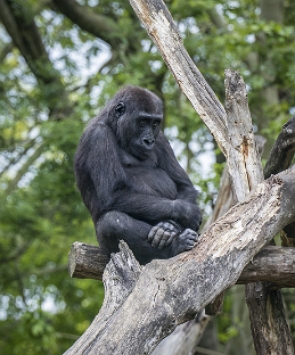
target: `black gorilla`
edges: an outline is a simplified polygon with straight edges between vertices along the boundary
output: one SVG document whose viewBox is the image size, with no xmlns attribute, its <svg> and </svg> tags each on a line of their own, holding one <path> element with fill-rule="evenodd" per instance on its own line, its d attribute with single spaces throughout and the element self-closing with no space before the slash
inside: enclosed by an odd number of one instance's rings
<svg viewBox="0 0 295 355">
<path fill-rule="evenodd" d="M 196 232 L 201 222 L 201 214 L 196 202 L 197 192 L 186 174 L 177 161 L 170 145 L 164 135 L 160 130 L 160 126 L 163 119 L 163 105 L 161 100 L 154 94 L 144 89 L 136 87 L 126 87 L 119 91 L 98 116 L 93 118 L 83 134 L 75 156 L 75 171 L 77 183 L 85 204 L 89 210 L 96 228 L 97 237 L 101 248 L 105 249 L 108 254 L 118 251 L 118 240 L 125 240 L 140 263 L 145 264 L 156 258 L 167 258 L 178 254 L 193 247 L 198 237 Z"/>
</svg>

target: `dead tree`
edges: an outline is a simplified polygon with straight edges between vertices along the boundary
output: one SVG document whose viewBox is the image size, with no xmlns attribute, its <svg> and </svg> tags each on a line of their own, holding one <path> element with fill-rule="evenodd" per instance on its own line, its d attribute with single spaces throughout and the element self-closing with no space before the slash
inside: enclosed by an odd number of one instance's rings
<svg viewBox="0 0 295 355">
<path fill-rule="evenodd" d="M 238 204 L 231 208 L 227 214 L 208 227 L 197 246 L 192 250 L 167 260 L 155 260 L 144 267 L 140 267 L 126 244 L 121 242 L 121 251 L 112 256 L 104 271 L 105 297 L 103 307 L 88 329 L 65 354 L 150 354 L 161 340 L 169 334 L 179 325 L 194 318 L 205 306 L 213 301 L 221 292 L 241 279 L 244 268 L 253 258 L 274 236 L 295 219 L 295 166 L 263 182 L 263 175 L 260 159 L 256 152 L 250 113 L 248 107 L 245 86 L 238 73 L 226 72 L 226 85 L 227 97 L 225 110 L 188 55 L 183 46 L 176 27 L 162 0 L 138 1 L 132 0 L 131 4 L 157 46 L 180 86 L 213 135 L 227 159 L 234 199 Z M 260 322 L 259 335 L 255 339 L 256 350 L 261 354 L 293 354 L 290 333 L 284 315 L 282 304 L 276 301 L 281 299 L 278 291 L 274 297 L 269 288 L 261 285 L 258 301 L 249 296 L 250 315 L 254 316 L 258 309 Z M 270 312 L 264 312 L 263 303 L 267 299 Z M 288 263 L 287 253 L 283 259 Z M 260 278 L 251 281 L 266 281 Z"/>
</svg>

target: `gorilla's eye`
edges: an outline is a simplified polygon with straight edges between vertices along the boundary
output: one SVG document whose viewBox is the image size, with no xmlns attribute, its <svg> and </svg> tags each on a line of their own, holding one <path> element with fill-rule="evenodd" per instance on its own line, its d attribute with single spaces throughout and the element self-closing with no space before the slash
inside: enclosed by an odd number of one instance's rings
<svg viewBox="0 0 295 355">
<path fill-rule="evenodd" d="M 155 121 L 155 123 L 154 121 L 152 125 L 154 129 L 158 127 L 159 126 L 159 122 Z"/>
<path fill-rule="evenodd" d="M 122 116 L 125 112 L 125 104 L 123 102 L 119 102 L 115 108 L 115 113 L 116 117 L 118 117 Z"/>
</svg>

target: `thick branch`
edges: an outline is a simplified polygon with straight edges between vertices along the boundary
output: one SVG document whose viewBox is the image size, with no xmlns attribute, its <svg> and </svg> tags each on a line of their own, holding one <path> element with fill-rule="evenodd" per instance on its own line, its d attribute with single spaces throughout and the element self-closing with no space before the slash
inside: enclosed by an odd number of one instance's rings
<svg viewBox="0 0 295 355">
<path fill-rule="evenodd" d="M 280 288 L 283 287 L 295 287 L 295 248 L 286 248 L 271 246 L 269 246 L 262 249 L 244 269 L 237 282 L 239 284 L 244 284 L 252 282 L 261 281 L 272 282 L 274 287 Z M 103 250 L 98 247 L 79 242 L 74 242 L 69 255 L 69 273 L 71 277 L 83 279 L 89 279 L 102 280 L 102 275 L 109 259 L 105 254 Z"/>
<path fill-rule="evenodd" d="M 232 182 L 232 189 L 237 200 L 242 201 L 247 194 L 259 183 L 263 180 L 263 175 L 261 161 L 254 147 L 254 140 L 251 116 L 248 108 L 246 87 L 241 77 L 236 73 L 230 71 L 226 71 L 227 77 L 225 81 L 226 93 L 226 108 L 229 127 L 232 127 L 229 131 L 229 153 L 227 161 Z M 252 333 L 254 338 L 254 343 L 256 351 L 260 354 L 289 355 L 293 354 L 292 339 L 289 327 L 286 321 L 283 304 L 283 299 L 279 290 L 274 293 L 269 291 L 268 285 L 259 281 L 258 283 L 251 283 L 246 286 L 246 298 L 249 309 Z"/>
<path fill-rule="evenodd" d="M 271 174 L 275 174 L 288 168 L 290 165 L 294 156 L 295 150 L 295 114 L 283 127 L 274 145 L 271 150 L 269 159 L 268 159 L 264 169 L 264 175 L 267 179 Z M 294 222 L 285 227 L 281 233 L 282 245 L 287 246 L 295 247 L 295 220 Z"/>
<path fill-rule="evenodd" d="M 225 83 L 226 99 L 225 104 L 227 115 L 227 122 L 229 138 L 229 151 L 227 159 L 231 181 L 232 190 L 235 196 L 235 200 L 241 202 L 255 186 L 263 180 L 263 175 L 260 157 L 255 148 L 255 144 L 253 128 L 251 116 L 248 106 L 246 86 L 241 76 L 236 72 L 229 70 L 225 70 L 225 77 L 226 75 Z"/>
<path fill-rule="evenodd" d="M 103 16 L 92 11 L 88 8 L 79 4 L 76 0 L 53 0 L 54 5 L 59 9 L 59 11 L 69 18 L 73 22 L 78 25 L 81 29 L 86 31 L 108 43 L 112 45 L 117 45 L 122 42 L 122 36 L 119 28 L 117 24 L 112 20 L 109 17 Z"/>
<path fill-rule="evenodd" d="M 126 299 L 122 301 L 122 306 L 118 308 L 107 318 L 99 314 L 85 334 L 68 350 L 67 354 L 82 354 L 85 350 L 89 354 L 148 354 L 153 350 L 160 340 L 173 331 L 177 325 L 191 319 L 223 290 L 236 283 L 244 268 L 264 245 L 269 241 L 287 224 L 295 217 L 295 183 L 295 166 L 289 170 L 267 180 L 258 186 L 253 194 L 242 203 L 233 207 L 225 216 L 213 224 L 203 235 L 201 240 L 194 249 L 167 260 L 155 260 L 144 267 L 132 291 Z M 121 276 L 123 267 L 129 271 L 129 262 L 119 266 Z M 110 334 L 113 335 L 110 343 Z"/>
<path fill-rule="evenodd" d="M 71 112 L 71 108 L 69 105 L 66 91 L 59 74 L 55 69 L 50 61 L 49 57 L 43 44 L 41 36 L 34 20 L 34 16 L 31 7 L 19 2 L 14 2 L 10 0 L 0 0 L 0 18 L 10 36 L 22 55 L 41 86 L 46 85 L 46 89 L 41 90 L 46 100 L 51 113 L 56 115 L 57 113 L 63 117 L 67 115 Z"/>
<path fill-rule="evenodd" d="M 72 244 L 69 256 L 68 270 L 69 274 L 72 278 L 89 279 L 102 280 L 102 276 L 106 266 L 109 261 L 109 257 L 105 253 L 105 251 L 98 247 L 79 242 L 76 242 Z"/>
<path fill-rule="evenodd" d="M 295 114 L 283 127 L 270 153 L 269 159 L 268 159 L 264 169 L 264 175 L 266 179 L 272 174 L 276 174 L 288 168 L 290 165 L 295 152 Z"/>
<path fill-rule="evenodd" d="M 182 355 L 193 354 L 192 349 L 196 350 L 195 348 L 211 318 L 211 317 L 206 315 L 204 311 L 196 316 L 196 318 L 188 322 L 186 322 L 178 326 L 169 336 L 162 340 L 152 353 L 152 355 L 174 355 L 172 354 Z"/>
<path fill-rule="evenodd" d="M 14 3 L 9 0 L 0 0 L 1 12 L 0 17 L 7 31 L 11 37 L 14 43 L 24 57 L 32 71 L 36 76 L 38 78 L 42 78 L 42 80 L 50 81 L 54 79 L 55 75 L 52 76 L 53 71 L 45 71 L 51 75 L 44 77 L 44 65 L 49 61 L 48 56 L 39 33 L 32 14 L 31 15 L 29 7 L 26 9 L 26 13 L 24 13 L 24 7 L 20 4 Z M 39 65 L 35 64 L 35 61 L 40 61 Z"/>
</svg>

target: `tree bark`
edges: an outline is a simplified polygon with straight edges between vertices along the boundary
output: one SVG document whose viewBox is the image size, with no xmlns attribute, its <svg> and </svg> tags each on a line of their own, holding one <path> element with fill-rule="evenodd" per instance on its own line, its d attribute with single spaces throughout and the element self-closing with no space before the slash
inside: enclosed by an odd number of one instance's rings
<svg viewBox="0 0 295 355">
<path fill-rule="evenodd" d="M 259 282 L 257 283 L 249 284 L 246 293 L 247 304 L 249 308 L 256 309 L 258 313 L 250 312 L 250 318 L 252 334 L 254 340 L 254 344 L 257 354 L 262 355 L 275 355 L 279 354 L 290 355 L 294 354 L 292 340 L 289 333 L 288 326 L 285 315 L 283 299 L 280 290 L 271 289 L 272 285 L 265 283 Z M 275 324 L 270 322 L 274 320 Z M 266 338 L 265 334 L 269 335 Z M 271 313 L 272 317 L 269 316 Z"/>
<path fill-rule="evenodd" d="M 152 355 L 185 355 L 192 354 L 192 349 L 195 349 L 201 337 L 211 318 L 211 317 L 206 315 L 204 311 L 202 311 L 192 320 L 184 323 L 180 325 L 167 337 L 161 341 L 152 353 Z"/>
<path fill-rule="evenodd" d="M 232 127 L 229 131 L 230 139 L 230 153 L 227 159 L 234 195 L 240 203 L 244 198 L 257 184 L 263 180 L 262 166 L 257 152 L 254 147 L 253 131 L 250 114 L 247 102 L 247 95 L 244 83 L 238 75 L 228 71 L 226 81 L 226 108 L 229 125 Z M 257 354 L 290 355 L 294 354 L 291 333 L 286 320 L 281 291 L 274 292 L 270 292 L 267 284 L 260 282 L 246 285 L 246 298 L 250 316 L 251 327 L 255 348 Z"/>
<path fill-rule="evenodd" d="M 270 155 L 265 166 L 264 171 L 264 177 L 267 178 L 272 174 L 276 174 L 286 169 L 290 166 L 292 160 L 295 152 L 295 114 L 283 127 L 272 149 L 271 150 Z"/>
<path fill-rule="evenodd" d="M 238 284 L 244 284 L 259 281 L 272 282 L 272 288 L 295 287 L 295 248 L 288 248 L 272 246 L 267 246 L 261 250 L 245 268 L 237 281 Z M 103 250 L 98 247 L 79 242 L 74 242 L 69 255 L 69 273 L 72 278 L 102 280 L 102 276 L 106 266 L 110 259 L 105 255 Z"/>
<path fill-rule="evenodd" d="M 295 217 L 295 206 L 294 202 L 295 194 L 295 165 L 292 168 L 269 179 L 258 185 L 254 192 L 241 203 L 235 206 L 224 216 L 207 229 L 200 241 L 194 249 L 167 260 L 155 260 L 141 269 L 124 242 L 121 253 L 113 255 L 105 273 L 106 294 L 103 308 L 83 336 L 68 350 L 66 354 L 83 354 L 86 350 L 88 354 L 149 354 L 161 340 L 175 329 L 177 325 L 191 319 L 223 290 L 236 283 L 245 266 L 264 245 L 268 242 L 286 225 Z M 131 287 L 125 286 L 125 280 Z"/>
</svg>

